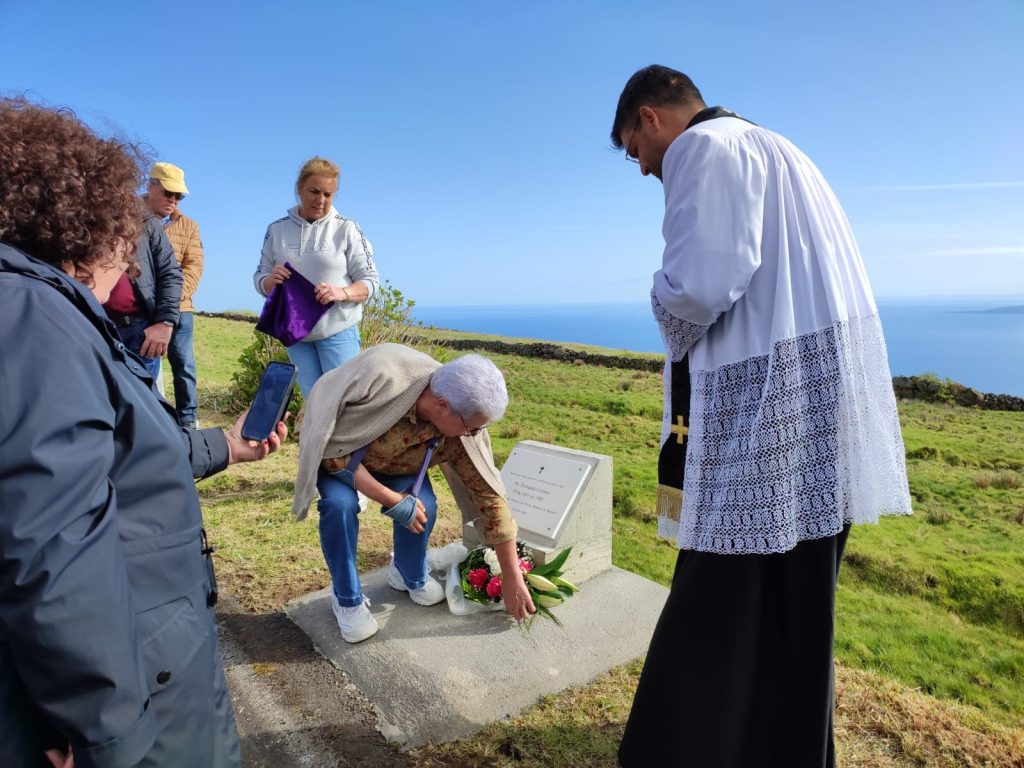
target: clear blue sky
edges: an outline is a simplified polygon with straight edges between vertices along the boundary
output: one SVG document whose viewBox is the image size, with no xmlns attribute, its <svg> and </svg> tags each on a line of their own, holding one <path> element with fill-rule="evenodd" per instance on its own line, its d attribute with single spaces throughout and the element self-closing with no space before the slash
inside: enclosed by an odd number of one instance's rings
<svg viewBox="0 0 1024 768">
<path fill-rule="evenodd" d="M 838 3 L 806 2 L 297 2 L 62 3 L 0 0 L 0 88 L 71 108 L 102 133 L 116 131 L 152 146 L 154 158 L 182 165 L 192 194 L 181 207 L 201 225 L 208 264 L 196 301 L 199 309 L 259 308 L 251 282 L 266 226 L 294 204 L 293 185 L 298 166 L 313 153 L 329 157 L 343 167 L 337 208 L 360 223 L 373 244 L 380 274 L 423 305 L 644 301 L 661 255 L 661 186 L 611 151 L 608 136 L 617 96 L 633 70 L 656 61 L 689 73 L 710 104 L 723 104 L 790 138 L 814 160 L 830 180 L 854 225 L 877 295 L 1024 294 L 1024 55 L 1024 4 L 1020 0 Z"/>
</svg>

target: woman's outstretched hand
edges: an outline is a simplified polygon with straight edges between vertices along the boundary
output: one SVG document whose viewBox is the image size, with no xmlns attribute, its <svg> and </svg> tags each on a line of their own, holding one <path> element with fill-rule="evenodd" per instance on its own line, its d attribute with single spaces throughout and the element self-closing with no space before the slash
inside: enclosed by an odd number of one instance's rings
<svg viewBox="0 0 1024 768">
<path fill-rule="evenodd" d="M 278 422 L 275 430 L 264 441 L 247 440 L 241 436 L 241 431 L 248 413 L 248 407 L 238 418 L 232 428 L 225 433 L 227 440 L 229 452 L 229 464 L 257 461 L 264 459 L 270 454 L 278 450 L 283 441 L 287 439 L 288 429 L 284 421 Z"/>
</svg>

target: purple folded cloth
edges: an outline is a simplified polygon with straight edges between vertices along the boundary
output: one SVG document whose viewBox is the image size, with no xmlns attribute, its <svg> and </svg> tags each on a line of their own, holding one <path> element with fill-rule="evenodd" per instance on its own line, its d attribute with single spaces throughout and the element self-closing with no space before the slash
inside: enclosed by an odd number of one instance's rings
<svg viewBox="0 0 1024 768">
<path fill-rule="evenodd" d="M 321 318 L 330 309 L 330 304 L 321 304 L 316 298 L 314 285 L 286 261 L 284 265 L 291 273 L 291 277 L 273 288 L 267 297 L 262 311 L 255 328 L 279 340 L 286 346 L 290 346 L 306 337 Z"/>
</svg>

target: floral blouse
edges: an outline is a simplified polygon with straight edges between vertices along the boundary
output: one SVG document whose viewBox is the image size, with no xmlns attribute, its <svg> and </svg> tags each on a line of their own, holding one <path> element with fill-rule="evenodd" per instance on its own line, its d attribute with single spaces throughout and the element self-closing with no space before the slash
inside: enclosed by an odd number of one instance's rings
<svg viewBox="0 0 1024 768">
<path fill-rule="evenodd" d="M 419 472 L 430 440 L 438 436 L 440 441 L 431 458 L 431 467 L 448 461 L 465 486 L 480 517 L 476 524 L 485 541 L 492 546 L 513 539 L 516 533 L 516 527 L 505 499 L 495 492 L 477 470 L 459 438 L 446 439 L 431 422 L 417 420 L 415 404 L 399 421 L 380 437 L 371 442 L 361 463 L 372 472 L 390 475 L 414 475 Z M 338 472 L 348 464 L 349 456 L 322 460 L 322 467 L 329 473 Z"/>
</svg>

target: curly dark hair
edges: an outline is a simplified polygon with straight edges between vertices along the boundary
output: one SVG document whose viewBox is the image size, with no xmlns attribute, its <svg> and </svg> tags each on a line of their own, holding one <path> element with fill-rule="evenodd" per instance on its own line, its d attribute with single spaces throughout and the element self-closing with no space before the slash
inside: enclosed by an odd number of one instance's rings
<svg viewBox="0 0 1024 768">
<path fill-rule="evenodd" d="M 138 197 L 145 157 L 137 145 L 99 137 L 70 110 L 45 108 L 18 97 L 0 99 L 0 240 L 60 269 L 69 261 L 81 282 L 92 286 L 92 266 L 110 264 L 121 240 L 132 254 L 143 225 Z"/>
</svg>

